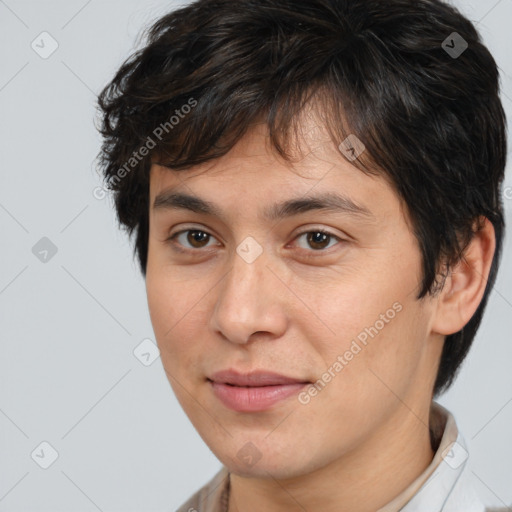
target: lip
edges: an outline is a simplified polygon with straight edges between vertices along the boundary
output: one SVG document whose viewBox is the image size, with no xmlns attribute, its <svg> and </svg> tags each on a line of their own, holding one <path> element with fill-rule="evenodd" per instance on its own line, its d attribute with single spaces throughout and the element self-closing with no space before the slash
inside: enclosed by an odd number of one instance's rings
<svg viewBox="0 0 512 512">
<path fill-rule="evenodd" d="M 254 412 L 263 411 L 275 404 L 297 393 L 310 382 L 300 379 L 294 378 L 271 372 L 257 371 L 245 374 L 240 373 L 233 370 L 225 370 L 213 374 L 208 380 L 216 397 L 227 407 L 239 412 Z"/>
<path fill-rule="evenodd" d="M 248 373 L 237 372 L 236 370 L 229 369 L 214 373 L 209 379 L 215 382 L 227 384 L 231 384 L 237 386 L 261 387 L 263 386 L 282 385 L 302 383 L 310 382 L 304 379 L 288 377 L 277 373 L 262 371 L 255 371 Z"/>
</svg>

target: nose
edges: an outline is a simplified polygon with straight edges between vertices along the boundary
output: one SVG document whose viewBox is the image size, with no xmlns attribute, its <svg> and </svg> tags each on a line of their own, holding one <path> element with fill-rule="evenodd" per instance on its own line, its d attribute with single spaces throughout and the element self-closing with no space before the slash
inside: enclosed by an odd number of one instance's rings
<svg viewBox="0 0 512 512">
<path fill-rule="evenodd" d="M 286 309 L 283 303 L 286 293 L 285 286 L 270 268 L 264 253 L 251 263 L 244 260 L 236 251 L 232 258 L 230 267 L 218 286 L 217 291 L 216 303 L 210 319 L 210 327 L 216 332 L 232 343 L 245 344 L 254 339 L 253 335 L 257 333 L 273 339 L 282 336 L 286 329 L 287 323 Z"/>
</svg>

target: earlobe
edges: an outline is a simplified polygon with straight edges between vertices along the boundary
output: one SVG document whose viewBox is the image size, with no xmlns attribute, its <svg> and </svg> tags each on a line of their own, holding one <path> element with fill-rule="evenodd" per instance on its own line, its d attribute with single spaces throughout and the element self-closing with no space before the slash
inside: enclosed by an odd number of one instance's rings
<svg viewBox="0 0 512 512">
<path fill-rule="evenodd" d="M 481 228 L 475 233 L 462 258 L 451 270 L 438 297 L 436 310 L 432 325 L 432 332 L 437 334 L 448 335 L 458 332 L 467 324 L 477 309 L 483 297 L 487 282 L 494 254 L 496 242 L 494 229 L 492 223 L 486 218 L 482 218 Z"/>
</svg>

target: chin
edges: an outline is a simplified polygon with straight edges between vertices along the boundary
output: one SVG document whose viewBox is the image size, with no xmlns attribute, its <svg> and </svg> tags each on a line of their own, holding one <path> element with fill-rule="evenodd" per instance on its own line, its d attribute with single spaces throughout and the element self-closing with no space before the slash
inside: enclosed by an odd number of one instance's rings
<svg viewBox="0 0 512 512">
<path fill-rule="evenodd" d="M 244 478 L 249 478 L 268 479 L 284 481 L 293 479 L 307 475 L 313 472 L 321 466 L 315 467 L 307 465 L 303 465 L 297 462 L 296 464 L 288 459 L 287 460 L 267 462 L 260 460 L 258 463 L 251 467 L 237 461 L 226 461 L 224 464 L 230 472 Z"/>
<path fill-rule="evenodd" d="M 312 459 L 312 453 L 305 454 L 293 446 L 287 446 L 280 450 L 268 440 L 260 443 L 247 440 L 241 441 L 232 439 L 223 447 L 213 447 L 209 445 L 210 449 L 223 465 L 227 467 L 229 471 L 241 477 L 285 480 L 307 474 L 322 466 L 321 461 Z M 309 457 L 304 460 L 304 456 Z"/>
</svg>

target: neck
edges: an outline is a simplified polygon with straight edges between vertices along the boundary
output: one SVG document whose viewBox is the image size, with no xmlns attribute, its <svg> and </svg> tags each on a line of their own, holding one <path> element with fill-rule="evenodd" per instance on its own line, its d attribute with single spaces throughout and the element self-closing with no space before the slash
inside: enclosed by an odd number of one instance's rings
<svg viewBox="0 0 512 512">
<path fill-rule="evenodd" d="M 346 512 L 356 510 L 360 512 L 373 512 L 383 507 L 407 488 L 430 464 L 434 455 L 431 445 L 429 427 L 430 402 L 424 411 L 412 413 L 404 404 L 398 407 L 397 411 L 381 429 L 357 448 L 329 464 L 315 471 L 284 480 L 277 480 L 270 477 L 265 479 L 241 477 L 230 473 L 230 495 L 228 512 L 258 512 L 262 510 L 269 512 L 302 512 L 306 510 L 323 510 L 323 512 Z"/>
</svg>

